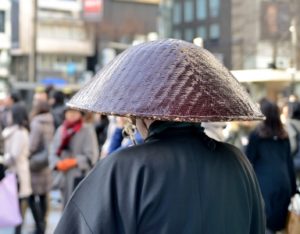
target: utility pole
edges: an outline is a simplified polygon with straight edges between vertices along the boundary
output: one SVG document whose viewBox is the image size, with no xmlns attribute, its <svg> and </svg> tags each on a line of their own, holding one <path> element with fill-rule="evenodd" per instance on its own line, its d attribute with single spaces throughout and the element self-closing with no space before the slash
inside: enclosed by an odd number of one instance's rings
<svg viewBox="0 0 300 234">
<path fill-rule="evenodd" d="M 291 64 L 294 69 L 297 70 L 297 50 L 298 45 L 297 32 L 296 18 L 294 15 L 291 22 L 290 33 L 291 31 L 291 36 L 292 52 L 292 62 Z"/>
<path fill-rule="evenodd" d="M 32 17 L 31 21 L 32 25 L 31 36 L 31 48 L 29 56 L 29 82 L 34 83 L 36 80 L 36 51 L 37 27 L 37 1 L 39 0 L 32 0 Z"/>
<path fill-rule="evenodd" d="M 297 69 L 297 64 L 298 54 L 297 56 L 298 48 L 297 28 L 297 22 L 295 9 L 297 8 L 296 3 L 294 0 L 290 1 L 291 12 L 292 12 L 291 24 L 289 29 L 291 34 L 291 50 L 292 48 L 291 55 L 290 65 L 291 81 L 291 94 L 294 94 L 295 90 L 295 85 Z"/>
</svg>

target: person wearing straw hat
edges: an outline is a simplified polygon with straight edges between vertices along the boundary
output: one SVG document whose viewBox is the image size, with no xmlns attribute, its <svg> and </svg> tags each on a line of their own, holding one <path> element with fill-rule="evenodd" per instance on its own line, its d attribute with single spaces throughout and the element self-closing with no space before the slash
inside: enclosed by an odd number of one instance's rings
<svg viewBox="0 0 300 234">
<path fill-rule="evenodd" d="M 104 114 L 129 117 L 145 139 L 145 143 L 121 150 L 101 160 L 76 190 L 70 200 L 55 231 L 56 234 L 69 233 L 75 234 L 99 233 L 112 234 L 116 233 L 165 234 L 181 233 L 188 234 L 265 234 L 265 222 L 262 199 L 258 184 L 251 165 L 244 155 L 235 147 L 212 139 L 205 135 L 201 122 L 217 122 L 239 120 L 261 120 L 263 116 L 236 79 L 207 50 L 180 40 L 168 39 L 144 43 L 127 49 L 104 68 L 69 101 L 70 107 Z"/>
</svg>

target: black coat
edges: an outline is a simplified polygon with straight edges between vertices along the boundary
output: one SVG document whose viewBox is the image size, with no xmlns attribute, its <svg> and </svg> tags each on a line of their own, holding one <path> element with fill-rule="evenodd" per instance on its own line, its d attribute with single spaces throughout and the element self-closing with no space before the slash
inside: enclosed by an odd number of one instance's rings
<svg viewBox="0 0 300 234">
<path fill-rule="evenodd" d="M 237 148 L 227 144 L 213 141 L 195 127 L 170 128 L 158 132 L 159 124 L 153 123 L 150 128 L 150 135 L 144 144 L 121 150 L 102 160 L 78 188 L 66 208 L 55 232 L 57 234 L 86 234 L 90 233 L 113 234 L 133 234 L 137 233 L 146 234 L 265 234 L 262 200 L 256 178 L 250 164 Z"/>
<path fill-rule="evenodd" d="M 257 130 L 251 133 L 246 151 L 246 153 L 253 166 L 259 182 L 261 190 L 265 203 L 265 209 L 267 221 L 267 227 L 273 231 L 280 230 L 285 228 L 288 211 L 288 205 L 289 205 L 291 196 L 296 192 L 296 184 L 292 158 L 290 151 L 290 146 L 288 138 L 284 139 L 280 139 L 276 137 L 272 138 L 263 138 L 258 135 Z"/>
</svg>

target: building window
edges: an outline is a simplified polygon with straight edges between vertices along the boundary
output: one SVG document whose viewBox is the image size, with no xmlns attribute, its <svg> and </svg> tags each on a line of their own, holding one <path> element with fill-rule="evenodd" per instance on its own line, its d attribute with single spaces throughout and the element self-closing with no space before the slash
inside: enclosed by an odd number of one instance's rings
<svg viewBox="0 0 300 234">
<path fill-rule="evenodd" d="M 185 30 L 185 32 L 184 39 L 189 42 L 192 42 L 194 37 L 194 33 L 192 28 L 189 28 Z"/>
<path fill-rule="evenodd" d="M 218 40 L 220 37 L 220 28 L 219 24 L 212 24 L 210 27 L 210 39 L 213 40 Z"/>
<path fill-rule="evenodd" d="M 173 11 L 173 23 L 175 24 L 179 24 L 181 21 L 181 11 L 180 2 L 176 1 L 174 4 Z"/>
<path fill-rule="evenodd" d="M 204 40 L 208 39 L 207 38 L 207 31 L 205 26 L 199 26 L 197 29 L 197 37 L 200 37 Z"/>
<path fill-rule="evenodd" d="M 194 17 L 194 13 L 193 2 L 192 0 L 185 0 L 184 3 L 184 20 L 185 22 L 189 22 L 193 21 Z"/>
<path fill-rule="evenodd" d="M 182 38 L 180 30 L 174 30 L 173 33 L 173 38 L 176 39 L 182 39 Z"/>
<path fill-rule="evenodd" d="M 1 32 L 4 33 L 5 31 L 5 11 L 0 11 L 0 34 Z"/>
<path fill-rule="evenodd" d="M 209 7 L 210 17 L 218 17 L 219 15 L 220 4 L 220 0 L 209 0 Z"/>
<path fill-rule="evenodd" d="M 197 18 L 197 19 L 202 20 L 206 19 L 207 17 L 207 13 L 206 6 L 207 8 L 206 1 L 207 0 L 197 0 L 196 6 Z"/>
</svg>

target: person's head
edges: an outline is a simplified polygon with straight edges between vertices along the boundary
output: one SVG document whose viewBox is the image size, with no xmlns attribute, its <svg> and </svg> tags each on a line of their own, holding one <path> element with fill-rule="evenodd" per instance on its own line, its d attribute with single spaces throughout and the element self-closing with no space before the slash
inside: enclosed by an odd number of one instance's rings
<svg viewBox="0 0 300 234">
<path fill-rule="evenodd" d="M 51 105 L 55 106 L 56 105 L 64 105 L 65 100 L 65 96 L 63 92 L 59 91 L 54 91 L 52 95 L 51 94 L 51 98 L 50 101 Z"/>
<path fill-rule="evenodd" d="M 280 112 L 279 108 L 276 103 L 272 102 L 269 100 L 265 98 L 264 98 L 259 102 L 262 113 L 264 114 L 266 118 L 263 122 L 262 126 L 259 130 L 259 134 L 263 137 L 274 137 L 276 136 L 280 138 L 286 138 L 287 134 L 284 128 L 280 118 Z"/>
<path fill-rule="evenodd" d="M 47 102 L 48 100 L 48 96 L 46 92 L 44 91 L 40 92 L 36 92 L 34 95 L 33 100 L 34 103 L 39 102 Z"/>
<path fill-rule="evenodd" d="M 31 117 L 33 117 L 37 115 L 42 114 L 49 113 L 50 111 L 50 106 L 48 102 L 44 101 L 39 101 L 35 103 L 34 104 L 31 115 Z"/>
<path fill-rule="evenodd" d="M 13 104 L 17 103 L 21 100 L 21 96 L 19 92 L 18 91 L 14 91 L 10 93 L 4 100 L 4 105 L 7 107 L 12 107 Z"/>
<path fill-rule="evenodd" d="M 289 116 L 291 119 L 295 119 L 300 120 L 300 102 L 296 101 L 294 102 L 290 102 L 288 105 L 288 110 Z"/>
<path fill-rule="evenodd" d="M 78 110 L 69 108 L 67 110 L 66 108 L 65 115 L 65 120 L 69 122 L 70 123 L 74 123 L 78 121 L 83 120 L 84 113 Z"/>
<path fill-rule="evenodd" d="M 11 109 L 12 121 L 12 125 L 18 125 L 19 127 L 23 127 L 29 129 L 29 123 L 27 111 L 26 111 L 25 107 L 19 104 L 14 104 Z"/>
</svg>

